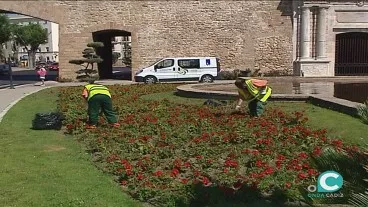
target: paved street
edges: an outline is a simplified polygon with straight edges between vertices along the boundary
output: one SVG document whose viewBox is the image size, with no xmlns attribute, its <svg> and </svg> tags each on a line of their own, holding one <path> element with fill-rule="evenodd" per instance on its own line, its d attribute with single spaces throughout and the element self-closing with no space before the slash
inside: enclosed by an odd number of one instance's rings
<svg viewBox="0 0 368 207">
<path fill-rule="evenodd" d="M 13 85 L 17 86 L 27 84 L 37 83 L 39 81 L 39 77 L 36 72 L 35 70 L 31 70 L 27 68 L 22 68 L 14 67 L 12 68 L 13 74 Z M 6 75 L 0 75 L 0 88 L 8 88 L 10 85 L 10 79 L 9 75 L 5 74 Z M 55 80 L 59 72 L 55 71 L 48 71 L 48 73 L 46 76 L 46 80 Z"/>
</svg>

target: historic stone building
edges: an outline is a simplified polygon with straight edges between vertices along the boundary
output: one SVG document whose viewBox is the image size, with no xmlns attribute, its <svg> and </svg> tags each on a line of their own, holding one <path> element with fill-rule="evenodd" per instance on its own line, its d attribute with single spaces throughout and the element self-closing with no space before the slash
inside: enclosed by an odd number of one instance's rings
<svg viewBox="0 0 368 207">
<path fill-rule="evenodd" d="M 226 70 L 251 68 L 258 69 L 263 73 L 277 71 L 291 74 L 309 76 L 335 76 L 336 39 L 352 39 L 338 34 L 349 32 L 365 32 L 368 25 L 368 7 L 362 2 L 358 3 L 354 1 L 318 1 L 266 0 L 262 1 L 240 0 L 236 1 L 228 0 L 211 0 L 193 1 L 189 0 L 173 1 L 151 1 L 125 0 L 123 1 L 0 1 L 0 9 L 36 17 L 58 23 L 60 29 L 59 54 L 61 79 L 75 79 L 76 66 L 68 63 L 69 59 L 81 58 L 81 52 L 92 40 L 105 42 L 106 49 L 98 51 L 106 61 L 99 68 L 101 77 L 107 78 L 111 73 L 111 38 L 115 36 L 131 36 L 132 44 L 132 62 L 133 72 L 152 63 L 159 58 L 177 56 L 215 56 L 220 58 L 222 68 Z M 363 33 L 354 33 L 353 36 L 365 43 Z"/>
</svg>

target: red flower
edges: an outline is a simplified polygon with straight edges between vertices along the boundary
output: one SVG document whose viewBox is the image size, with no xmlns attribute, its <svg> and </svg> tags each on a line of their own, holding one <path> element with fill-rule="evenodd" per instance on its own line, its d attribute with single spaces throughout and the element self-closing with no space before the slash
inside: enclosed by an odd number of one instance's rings
<svg viewBox="0 0 368 207">
<path fill-rule="evenodd" d="M 308 169 L 308 174 L 311 176 L 317 175 L 319 173 L 314 169 Z"/>
<path fill-rule="evenodd" d="M 121 183 L 121 185 L 126 185 L 128 182 L 125 180 L 123 180 L 119 183 Z"/>
<path fill-rule="evenodd" d="M 290 188 L 291 187 L 291 183 L 290 182 L 286 182 L 285 184 L 285 188 Z"/>
<path fill-rule="evenodd" d="M 305 152 L 301 152 L 301 154 L 300 152 L 298 156 L 303 159 L 304 159 L 308 158 L 308 156 Z"/>
<path fill-rule="evenodd" d="M 144 177 L 144 175 L 140 172 L 137 176 L 138 181 L 139 180 L 142 180 Z"/>
<path fill-rule="evenodd" d="M 254 155 L 258 155 L 259 153 L 259 151 L 257 150 L 253 150 L 252 153 Z"/>
<path fill-rule="evenodd" d="M 131 175 L 134 173 L 130 170 L 126 170 L 126 175 L 130 176 Z"/>
<path fill-rule="evenodd" d="M 200 177 L 200 171 L 196 170 L 194 172 L 194 176 L 198 177 L 199 175 Z"/>
<path fill-rule="evenodd" d="M 211 184 L 210 181 L 207 177 L 203 176 L 202 181 L 203 185 L 208 186 L 212 185 Z"/>
<path fill-rule="evenodd" d="M 313 151 L 313 155 L 315 156 L 319 156 L 321 153 L 321 148 L 317 146 L 316 146 Z"/>
<path fill-rule="evenodd" d="M 281 167 L 282 161 L 281 160 L 277 160 L 276 162 L 276 166 L 279 170 Z"/>
<path fill-rule="evenodd" d="M 174 165 L 175 167 L 180 169 L 181 165 L 182 165 L 182 161 L 179 159 L 178 159 L 174 161 Z"/>
<path fill-rule="evenodd" d="M 132 170 L 132 165 L 128 163 L 127 163 L 125 164 L 124 165 L 125 169 L 128 170 Z"/>
<path fill-rule="evenodd" d="M 223 171 L 224 173 L 228 173 L 229 171 L 229 169 L 228 168 L 224 168 Z"/>
<path fill-rule="evenodd" d="M 307 169 L 311 168 L 310 167 L 308 163 L 303 163 L 303 168 Z"/>
<path fill-rule="evenodd" d="M 279 160 L 285 160 L 285 156 L 283 155 L 278 155 L 277 158 Z"/>
<path fill-rule="evenodd" d="M 184 178 L 182 180 L 181 178 L 181 183 L 186 184 L 188 183 L 188 179 Z"/>
<path fill-rule="evenodd" d="M 269 175 L 273 173 L 274 171 L 272 167 L 267 168 L 264 172 L 265 174 Z"/>
<path fill-rule="evenodd" d="M 201 155 L 196 156 L 197 159 L 202 159 L 204 157 Z"/>
<path fill-rule="evenodd" d="M 227 167 L 237 167 L 238 166 L 238 162 L 234 160 L 228 160 L 230 159 L 226 160 L 224 165 Z"/>
<path fill-rule="evenodd" d="M 159 176 L 163 175 L 163 172 L 159 170 L 160 171 L 157 171 L 153 173 L 154 175 L 159 177 Z"/>
<path fill-rule="evenodd" d="M 251 150 L 247 149 L 243 149 L 242 152 L 243 154 L 247 154 L 251 152 Z"/>
<path fill-rule="evenodd" d="M 303 170 L 301 169 L 303 168 L 302 165 L 298 164 L 299 165 L 294 166 L 294 169 L 297 171 Z"/>
<path fill-rule="evenodd" d="M 308 175 L 302 172 L 301 171 L 298 175 L 298 178 L 302 179 L 306 179 L 308 176 Z"/>
<path fill-rule="evenodd" d="M 192 165 L 188 162 L 185 162 L 184 165 L 184 166 L 188 168 Z"/>
<path fill-rule="evenodd" d="M 175 168 L 171 171 L 171 177 L 175 177 L 179 174 L 179 170 Z"/>
<path fill-rule="evenodd" d="M 257 168 L 258 167 L 262 167 L 264 163 L 260 160 L 257 160 L 256 163 Z"/>
</svg>

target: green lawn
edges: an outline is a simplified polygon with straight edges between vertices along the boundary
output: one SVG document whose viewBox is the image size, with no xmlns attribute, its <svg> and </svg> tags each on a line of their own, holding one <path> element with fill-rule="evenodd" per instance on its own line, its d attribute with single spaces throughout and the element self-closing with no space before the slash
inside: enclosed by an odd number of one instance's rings
<svg viewBox="0 0 368 207">
<path fill-rule="evenodd" d="M 90 157 L 73 138 L 64 136 L 62 132 L 58 131 L 37 131 L 30 129 L 32 120 L 36 112 L 46 112 L 54 110 L 56 106 L 57 96 L 57 89 L 53 89 L 47 89 L 29 96 L 24 99 L 17 104 L 9 111 L 0 124 L 0 161 L 1 165 L 0 172 L 0 206 L 38 207 L 65 206 L 115 206 L 119 207 L 140 206 L 138 202 L 131 200 L 129 196 L 123 193 L 119 187 L 110 176 L 104 174 L 91 164 Z"/>
<path fill-rule="evenodd" d="M 328 131 L 329 137 L 334 138 L 340 138 L 349 143 L 361 145 L 365 145 L 368 144 L 368 125 L 364 124 L 358 119 L 345 114 L 322 108 L 308 103 L 302 102 L 270 102 L 267 104 L 267 108 L 278 107 L 287 112 L 298 111 L 305 111 L 309 119 L 308 124 L 311 128 L 315 129 L 326 128 Z M 148 100 L 156 100 L 167 99 L 174 102 L 179 103 L 187 104 L 202 105 L 206 99 L 190 98 L 185 98 L 177 96 L 172 92 L 165 92 L 161 93 L 151 94 L 141 97 Z M 246 107 L 246 103 L 244 103 L 243 107 Z"/>
</svg>

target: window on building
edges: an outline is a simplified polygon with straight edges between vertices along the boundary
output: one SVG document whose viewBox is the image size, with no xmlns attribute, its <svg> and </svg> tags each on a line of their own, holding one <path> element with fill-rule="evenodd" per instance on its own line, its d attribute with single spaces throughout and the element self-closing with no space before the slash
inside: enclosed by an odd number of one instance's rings
<svg viewBox="0 0 368 207">
<path fill-rule="evenodd" d="M 49 47 L 46 47 L 46 52 L 49 52 Z"/>
<path fill-rule="evenodd" d="M 185 60 L 178 60 L 178 65 L 182 68 L 200 68 L 200 66 L 199 59 L 187 59 Z"/>
</svg>

